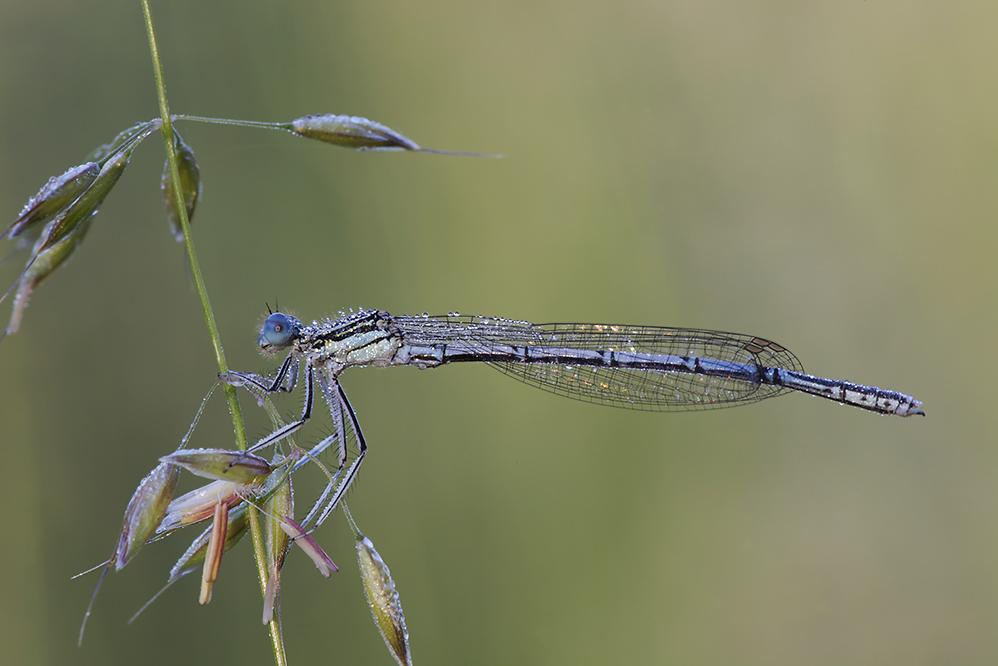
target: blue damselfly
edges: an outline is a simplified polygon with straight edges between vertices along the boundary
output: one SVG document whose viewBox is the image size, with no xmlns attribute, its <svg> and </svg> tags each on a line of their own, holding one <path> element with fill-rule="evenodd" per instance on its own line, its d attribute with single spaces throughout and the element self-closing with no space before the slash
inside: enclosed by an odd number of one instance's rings
<svg viewBox="0 0 998 666">
<path fill-rule="evenodd" d="M 297 431 L 311 417 L 314 385 L 318 384 L 331 411 L 335 431 L 311 450 L 314 456 L 338 441 L 340 462 L 335 490 L 330 483 L 309 518 L 332 493 L 316 522 L 320 524 L 348 490 L 368 450 L 359 423 L 337 378 L 348 367 L 407 365 L 425 369 L 456 362 L 483 362 L 521 381 L 563 396 L 609 406 L 652 411 L 683 411 L 721 408 L 751 403 L 795 390 L 882 414 L 902 416 L 923 415 L 920 401 L 897 392 L 804 374 L 800 361 L 785 347 L 760 337 L 708 330 L 624 325 L 563 323 L 537 325 L 522 321 L 476 316 L 395 316 L 379 310 L 365 310 L 306 325 L 292 316 L 275 311 L 265 320 L 257 342 L 264 354 L 291 349 L 273 379 L 250 373 L 230 372 L 221 380 L 245 387 L 260 396 L 294 389 L 302 363 L 305 370 L 305 402 L 301 418 L 278 429 L 251 447 L 250 451 L 267 446 Z M 354 439 L 358 453 L 347 469 L 349 439 Z"/>
</svg>

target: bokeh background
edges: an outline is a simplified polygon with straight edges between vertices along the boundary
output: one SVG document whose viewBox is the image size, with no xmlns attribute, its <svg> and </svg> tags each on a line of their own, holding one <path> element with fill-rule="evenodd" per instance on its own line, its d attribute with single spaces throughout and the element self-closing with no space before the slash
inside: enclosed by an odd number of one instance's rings
<svg viewBox="0 0 998 666">
<path fill-rule="evenodd" d="M 636 323 L 713 328 L 767 336 L 793 349 L 810 372 L 912 393 L 926 404 L 926 419 L 887 418 L 796 394 L 745 408 L 686 414 L 652 414 L 602 408 L 538 392 L 481 366 L 351 371 L 342 377 L 372 448 L 348 504 L 390 566 L 402 595 L 416 664 L 981 664 L 998 662 L 998 454 L 994 408 L 998 216 L 998 4 L 979 2 L 590 2 L 154 2 L 172 109 L 178 113 L 283 121 L 310 113 L 349 113 L 379 120 L 428 147 L 506 154 L 504 160 L 352 152 L 280 133 L 186 123 L 179 127 L 200 162 L 205 194 L 193 222 L 197 248 L 231 367 L 265 373 L 277 365 L 254 351 L 257 326 L 268 301 L 310 319 L 359 305 L 404 313 L 459 311 L 532 320 Z M 82 649 L 76 633 L 97 576 L 69 578 L 109 556 L 131 490 L 161 456 L 176 448 L 216 372 L 201 312 L 166 224 L 158 189 L 163 146 L 155 135 L 140 147 L 76 257 L 38 290 L 19 333 L 0 343 L 0 645 L 9 664 L 272 664 L 248 542 L 228 555 L 211 605 L 198 607 L 196 575 L 175 586 L 131 626 L 124 623 L 162 584 L 186 537 L 157 544 L 104 584 Z M 39 187 L 125 127 L 158 114 L 139 3 L 0 1 L 0 210 L 9 221 Z M 342 569 L 327 581 L 296 551 L 284 573 L 283 619 L 290 662 L 392 664 L 365 606 L 345 521 L 337 515 L 316 535 Z M 233 442 L 224 402 L 215 396 L 191 444 L 218 447 Z M 322 409 L 298 441 L 313 444 L 332 427 Z M 259 409 L 243 397 L 252 438 L 268 431 Z M 19 273 L 21 258 L 0 267 L 4 289 Z M 318 480 L 301 480 L 297 501 L 304 508 Z M 278 402 L 289 416 L 300 408 L 300 394 Z"/>
</svg>

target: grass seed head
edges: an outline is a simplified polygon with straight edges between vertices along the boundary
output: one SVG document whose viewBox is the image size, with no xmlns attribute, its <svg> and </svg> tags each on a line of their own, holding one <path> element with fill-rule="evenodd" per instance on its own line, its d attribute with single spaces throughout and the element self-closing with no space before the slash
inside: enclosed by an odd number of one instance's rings
<svg viewBox="0 0 998 666">
<path fill-rule="evenodd" d="M 265 503 L 263 509 L 263 518 L 264 546 L 267 569 L 267 582 L 265 588 L 263 612 L 262 618 L 263 624 L 268 624 L 273 618 L 274 606 L 280 590 L 281 575 L 286 555 L 290 546 L 290 537 L 281 527 L 282 517 L 294 515 L 293 490 L 289 474 Z"/>
<path fill-rule="evenodd" d="M 97 162 L 88 162 L 74 167 L 59 176 L 53 177 L 26 203 L 18 217 L 3 234 L 8 238 L 14 238 L 36 227 L 61 211 L 88 189 L 97 177 L 101 169 Z"/>
<path fill-rule="evenodd" d="M 362 117 L 344 115 L 327 114 L 302 117 L 292 121 L 290 131 L 300 136 L 319 140 L 339 146 L 360 150 L 393 151 L 405 150 L 416 151 L 422 150 L 419 145 L 397 132 L 379 123 Z"/>
<path fill-rule="evenodd" d="M 255 484 L 265 479 L 272 471 L 270 464 L 263 458 L 243 451 L 216 449 L 192 449 L 177 451 L 160 459 L 161 461 L 178 465 L 198 476 L 210 479 L 242 484 Z"/>
<path fill-rule="evenodd" d="M 388 567 L 369 539 L 358 532 L 356 536 L 356 545 L 361 577 L 365 593 L 375 622 L 388 648 L 400 666 L 411 666 L 412 662 L 407 631 L 400 599 Z"/>
<path fill-rule="evenodd" d="M 162 463 L 141 481 L 127 506 L 119 539 L 113 558 L 116 570 L 122 569 L 138 551 L 145 544 L 152 538 L 166 514 L 179 478 L 179 467 L 166 463 Z"/>
<path fill-rule="evenodd" d="M 182 192 L 189 225 L 193 220 L 194 211 L 202 195 L 202 188 L 199 168 L 192 149 L 182 139 L 178 133 L 174 130 L 174 143 L 176 151 Z M 168 160 L 164 165 L 164 170 L 161 179 L 161 190 L 164 200 L 168 222 L 172 233 L 177 242 L 183 242 L 183 232 L 179 212 L 176 205 L 176 198 Z"/>
</svg>

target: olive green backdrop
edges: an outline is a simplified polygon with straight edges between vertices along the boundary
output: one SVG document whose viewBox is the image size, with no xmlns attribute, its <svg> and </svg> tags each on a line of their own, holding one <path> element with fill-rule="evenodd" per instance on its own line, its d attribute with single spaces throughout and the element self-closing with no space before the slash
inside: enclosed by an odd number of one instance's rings
<svg viewBox="0 0 998 666">
<path fill-rule="evenodd" d="M 405 313 L 459 311 L 542 321 L 595 321 L 717 328 L 769 337 L 792 349 L 810 372 L 912 393 L 925 403 L 925 419 L 887 418 L 796 394 L 736 410 L 653 415 L 578 403 L 537 391 L 481 366 L 352 370 L 342 377 L 372 448 L 348 504 L 396 576 L 417 664 L 972 664 L 998 661 L 998 454 L 994 400 L 998 137 L 998 5 L 992 2 L 591 2 L 365 2 L 153 2 L 173 111 L 260 120 L 288 120 L 309 113 L 349 113 L 379 120 L 430 148 L 505 153 L 505 160 L 352 152 L 274 132 L 180 124 L 200 163 L 205 193 L 193 223 L 197 248 L 231 367 L 264 373 L 277 365 L 255 353 L 255 331 L 269 301 L 310 320 L 358 305 Z M 0 342 L 0 645 L 9 664 L 272 664 L 248 541 L 227 556 L 210 606 L 198 607 L 196 575 L 174 586 L 131 627 L 125 622 L 164 582 L 187 536 L 155 545 L 104 584 L 82 649 L 75 635 L 97 576 L 69 578 L 109 556 L 127 500 L 142 476 L 179 443 L 216 372 L 200 309 L 165 221 L 158 186 L 164 150 L 156 135 L 140 147 L 76 257 L 38 290 L 19 334 Z M 159 114 L 138 2 L 5 2 L 0 3 L 0 212 L 5 226 L 39 187 L 125 127 Z M 298 551 L 289 556 L 282 602 L 287 652 L 292 664 L 392 664 L 366 609 L 344 520 L 337 514 L 316 535 L 342 569 L 326 581 Z M 231 447 L 231 428 L 223 401 L 214 397 L 191 445 Z M 298 441 L 313 444 L 332 428 L 322 408 Z M 266 420 L 243 395 L 251 438 L 267 432 Z M 18 276 L 21 258 L 0 268 L 4 289 Z M 300 512 L 317 486 L 303 481 L 297 492 Z M 278 402 L 287 415 L 301 408 L 298 393 Z"/>
</svg>

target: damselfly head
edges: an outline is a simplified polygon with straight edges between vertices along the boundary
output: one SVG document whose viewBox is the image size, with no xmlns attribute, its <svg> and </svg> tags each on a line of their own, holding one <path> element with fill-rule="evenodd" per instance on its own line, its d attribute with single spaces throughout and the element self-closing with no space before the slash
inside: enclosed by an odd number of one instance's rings
<svg viewBox="0 0 998 666">
<path fill-rule="evenodd" d="M 265 352 L 277 351 L 291 345 L 297 337 L 302 327 L 301 322 L 294 317 L 278 312 L 273 312 L 265 320 L 258 338 L 258 346 Z"/>
</svg>

